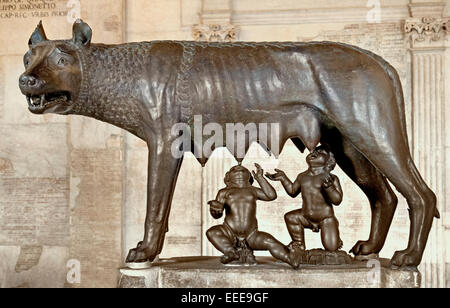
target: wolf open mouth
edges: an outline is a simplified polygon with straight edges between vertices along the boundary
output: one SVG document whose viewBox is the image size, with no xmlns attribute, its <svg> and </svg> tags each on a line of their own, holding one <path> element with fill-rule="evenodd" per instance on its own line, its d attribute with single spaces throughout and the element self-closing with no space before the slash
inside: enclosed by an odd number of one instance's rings
<svg viewBox="0 0 450 308">
<path fill-rule="evenodd" d="M 70 101 L 70 92 L 53 92 L 55 93 L 50 93 L 38 95 L 27 96 L 27 100 L 30 111 L 36 113 L 41 113 L 46 110 L 50 108 L 59 104 L 65 103 Z"/>
</svg>

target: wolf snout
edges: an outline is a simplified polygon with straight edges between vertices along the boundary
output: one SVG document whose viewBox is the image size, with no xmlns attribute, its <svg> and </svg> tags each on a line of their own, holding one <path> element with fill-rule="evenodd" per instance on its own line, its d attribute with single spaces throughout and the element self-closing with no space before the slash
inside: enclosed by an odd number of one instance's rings
<svg viewBox="0 0 450 308">
<path fill-rule="evenodd" d="M 34 94 L 35 91 L 41 88 L 42 88 L 43 82 L 31 75 L 24 74 L 20 76 L 19 81 L 19 86 L 23 94 Z"/>
</svg>

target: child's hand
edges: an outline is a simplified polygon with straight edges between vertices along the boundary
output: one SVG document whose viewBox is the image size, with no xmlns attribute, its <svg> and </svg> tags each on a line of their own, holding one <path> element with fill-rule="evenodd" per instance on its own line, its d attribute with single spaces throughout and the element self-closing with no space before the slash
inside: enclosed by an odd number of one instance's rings
<svg viewBox="0 0 450 308">
<path fill-rule="evenodd" d="M 256 174 L 253 170 L 252 173 L 255 178 L 262 177 L 264 176 L 264 172 L 260 165 L 256 163 L 255 164 L 255 165 L 257 169 Z"/>
<path fill-rule="evenodd" d="M 333 176 L 331 174 L 327 174 L 324 179 L 324 181 L 322 185 L 324 188 L 328 188 L 333 185 L 334 181 Z"/>
<path fill-rule="evenodd" d="M 277 172 L 273 174 L 268 173 L 264 174 L 271 180 L 274 181 L 280 181 L 288 177 L 286 175 L 282 170 L 277 169 L 273 169 Z"/>
<path fill-rule="evenodd" d="M 224 209 L 224 205 L 221 203 L 215 200 L 213 200 L 208 202 L 209 206 L 210 204 L 210 212 L 212 216 L 216 219 L 220 218 L 223 214 Z"/>
</svg>

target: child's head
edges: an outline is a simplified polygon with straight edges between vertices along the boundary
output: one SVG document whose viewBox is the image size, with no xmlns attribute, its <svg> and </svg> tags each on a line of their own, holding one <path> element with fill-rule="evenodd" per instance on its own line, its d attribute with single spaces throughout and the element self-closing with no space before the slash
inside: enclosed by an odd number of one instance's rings
<svg viewBox="0 0 450 308">
<path fill-rule="evenodd" d="M 249 170 L 246 168 L 240 165 L 231 168 L 226 174 L 224 180 L 226 186 L 233 186 L 233 184 L 236 184 L 240 182 L 249 183 L 249 186 L 253 184 L 254 180 Z"/>
<path fill-rule="evenodd" d="M 326 171 L 330 172 L 334 169 L 336 165 L 336 161 L 334 156 L 332 152 L 328 151 L 328 150 L 325 146 L 321 145 L 313 150 L 306 158 L 307 162 L 310 167 L 318 167 L 323 166 Z"/>
</svg>

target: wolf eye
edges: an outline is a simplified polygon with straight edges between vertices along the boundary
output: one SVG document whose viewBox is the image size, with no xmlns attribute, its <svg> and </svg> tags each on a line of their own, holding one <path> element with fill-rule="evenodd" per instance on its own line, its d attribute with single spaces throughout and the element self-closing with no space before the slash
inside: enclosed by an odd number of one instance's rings
<svg viewBox="0 0 450 308">
<path fill-rule="evenodd" d="M 64 58 L 60 58 L 58 61 L 58 65 L 64 66 L 69 62 Z"/>
<path fill-rule="evenodd" d="M 26 54 L 23 60 L 23 62 L 26 69 L 29 65 L 30 63 L 30 57 L 27 55 Z"/>
</svg>

